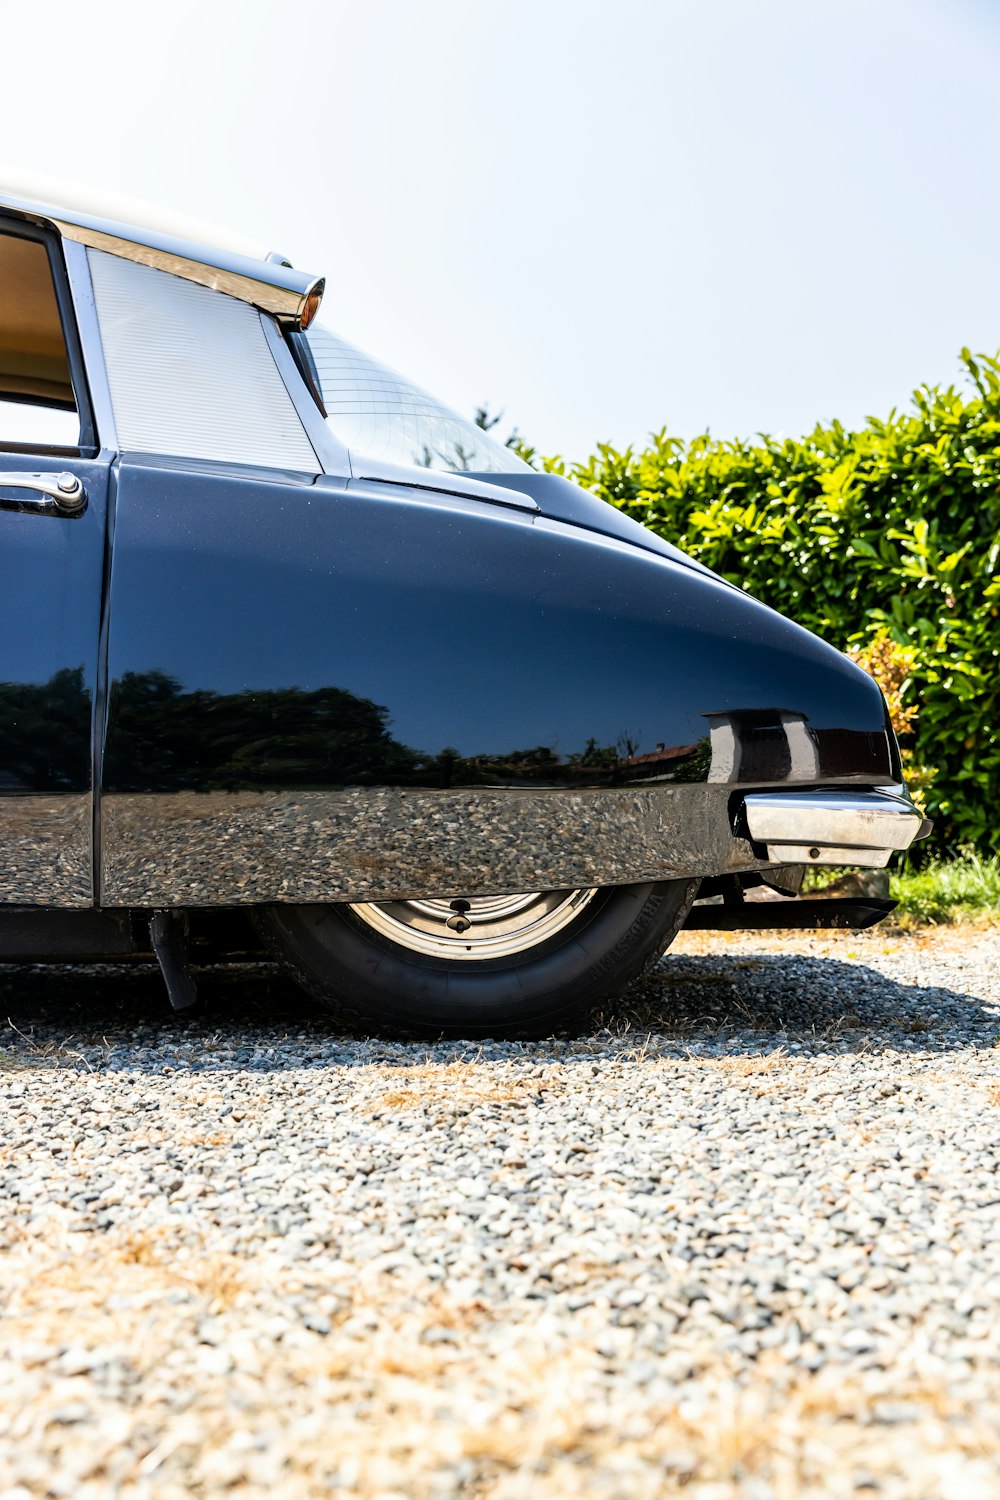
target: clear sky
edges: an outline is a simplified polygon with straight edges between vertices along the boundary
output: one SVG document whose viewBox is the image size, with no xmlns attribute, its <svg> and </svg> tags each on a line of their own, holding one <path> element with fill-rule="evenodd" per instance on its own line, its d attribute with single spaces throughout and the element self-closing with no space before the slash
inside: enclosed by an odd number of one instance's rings
<svg viewBox="0 0 1000 1500">
<path fill-rule="evenodd" d="M 0 0 L 4 63 L 2 163 L 149 198 L 261 239 L 329 280 L 323 321 L 469 414 L 485 400 L 543 451 L 582 457 L 600 440 L 640 442 L 651 429 L 747 436 L 760 429 L 796 434 L 833 415 L 851 424 L 905 402 L 916 382 L 953 380 L 960 346 L 995 351 L 1000 344 L 1000 0 L 292 0 L 172 0 L 168 6 L 106 0 Z"/>
</svg>

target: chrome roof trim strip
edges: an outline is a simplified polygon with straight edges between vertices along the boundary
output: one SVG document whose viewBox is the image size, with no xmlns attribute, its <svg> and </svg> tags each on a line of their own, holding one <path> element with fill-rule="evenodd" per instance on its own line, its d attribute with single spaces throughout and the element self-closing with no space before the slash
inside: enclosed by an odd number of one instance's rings
<svg viewBox="0 0 1000 1500">
<path fill-rule="evenodd" d="M 323 292 L 324 280 L 274 261 L 256 259 L 149 230 L 136 228 L 58 207 L 4 195 L 0 206 L 33 221 L 54 226 L 66 239 L 162 270 L 245 301 L 286 322 L 298 324 L 311 294 Z"/>
</svg>

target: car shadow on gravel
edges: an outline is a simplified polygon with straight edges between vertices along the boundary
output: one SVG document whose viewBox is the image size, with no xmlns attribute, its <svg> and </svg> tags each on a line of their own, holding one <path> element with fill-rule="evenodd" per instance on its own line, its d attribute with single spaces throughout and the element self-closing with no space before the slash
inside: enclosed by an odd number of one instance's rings
<svg viewBox="0 0 1000 1500">
<path fill-rule="evenodd" d="M 608 1025 L 671 1038 L 697 1048 L 698 1042 L 728 1037 L 755 1050 L 761 1043 L 790 1046 L 805 1052 L 947 1052 L 979 1047 L 992 1048 L 1000 1036 L 1000 1005 L 984 997 L 940 985 L 894 979 L 863 962 L 781 953 L 737 955 L 672 955 L 623 997 Z"/>
<path fill-rule="evenodd" d="M 1000 1008 L 979 996 L 931 984 L 899 982 L 862 963 L 791 954 L 693 956 L 678 953 L 664 960 L 612 1008 L 594 1016 L 585 1032 L 522 1043 L 402 1041 L 347 1033 L 270 963 L 217 966 L 198 971 L 200 1002 L 191 1012 L 172 1012 L 157 968 L 149 964 L 110 966 L 0 966 L 0 1071 L 33 1064 L 156 1072 L 169 1065 L 204 1071 L 242 1069 L 267 1073 L 289 1068 L 396 1063 L 498 1056 L 536 1062 L 619 1055 L 640 1047 L 663 1056 L 697 1054 L 701 1048 L 753 1056 L 781 1047 L 799 1055 L 883 1051 L 926 1054 L 994 1047 L 1000 1032 Z"/>
</svg>

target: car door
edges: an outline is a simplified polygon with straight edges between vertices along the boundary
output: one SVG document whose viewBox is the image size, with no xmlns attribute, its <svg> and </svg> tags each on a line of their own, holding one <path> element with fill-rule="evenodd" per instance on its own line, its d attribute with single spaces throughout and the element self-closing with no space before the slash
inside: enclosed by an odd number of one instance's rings
<svg viewBox="0 0 1000 1500">
<path fill-rule="evenodd" d="M 57 237 L 14 218 L 0 218 L 0 903 L 66 907 L 90 906 L 94 900 L 93 802 L 93 729 L 97 686 L 109 454 L 100 454 L 89 409 L 71 297 Z"/>
</svg>

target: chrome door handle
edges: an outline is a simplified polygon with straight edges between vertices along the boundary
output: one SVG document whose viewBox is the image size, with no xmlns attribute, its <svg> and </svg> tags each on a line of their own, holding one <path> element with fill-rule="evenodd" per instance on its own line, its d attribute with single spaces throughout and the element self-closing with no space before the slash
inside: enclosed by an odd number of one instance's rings
<svg viewBox="0 0 1000 1500">
<path fill-rule="evenodd" d="M 29 473 L 4 472 L 0 469 L 0 490 L 11 489 L 34 491 L 47 498 L 35 501 L 19 497 L 12 499 L 0 494 L 0 508 L 13 509 L 53 515 L 74 516 L 81 514 L 87 506 L 86 490 L 78 476 L 70 472 L 52 473 L 33 472 Z"/>
</svg>

